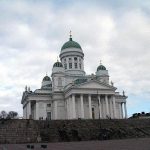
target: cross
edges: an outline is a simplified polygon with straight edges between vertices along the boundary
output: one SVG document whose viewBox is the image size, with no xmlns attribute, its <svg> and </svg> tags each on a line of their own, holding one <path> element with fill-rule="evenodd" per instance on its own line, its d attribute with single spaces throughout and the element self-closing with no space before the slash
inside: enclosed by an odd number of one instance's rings
<svg viewBox="0 0 150 150">
<path fill-rule="evenodd" d="M 123 96 L 125 96 L 125 91 L 123 89 Z"/>
<path fill-rule="evenodd" d="M 100 59 L 100 64 L 101 66 L 102 62 Z"/>
<path fill-rule="evenodd" d="M 70 38 L 72 38 L 72 34 L 71 29 L 69 33 L 70 33 Z"/>
</svg>

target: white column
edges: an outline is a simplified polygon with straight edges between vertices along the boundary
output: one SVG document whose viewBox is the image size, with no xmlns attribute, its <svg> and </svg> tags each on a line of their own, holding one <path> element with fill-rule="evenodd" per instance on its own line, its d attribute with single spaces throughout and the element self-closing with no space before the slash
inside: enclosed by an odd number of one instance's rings
<svg viewBox="0 0 150 150">
<path fill-rule="evenodd" d="M 66 103 L 66 119 L 69 119 L 69 109 L 68 104 L 68 100 L 67 97 L 65 101 L 66 101 L 65 105 Z"/>
<path fill-rule="evenodd" d="M 123 120 L 124 116 L 123 117 L 124 113 L 123 115 L 123 110 L 122 106 L 123 108 L 123 103 L 121 103 L 121 117 Z"/>
<path fill-rule="evenodd" d="M 84 118 L 84 106 L 83 99 L 83 95 L 81 93 L 80 97 L 81 103 L 81 118 L 85 119 Z"/>
<path fill-rule="evenodd" d="M 65 119 L 68 119 L 68 103 L 66 98 L 64 101 L 64 106 L 65 104 L 64 108 L 65 106 Z"/>
<path fill-rule="evenodd" d="M 113 108 L 112 102 L 112 98 L 110 98 L 110 115 L 112 119 L 113 117 L 113 109 L 112 106 Z"/>
<path fill-rule="evenodd" d="M 105 117 L 104 112 L 104 99 L 102 97 L 100 103 L 101 101 L 101 115 L 103 119 Z"/>
<path fill-rule="evenodd" d="M 57 101 L 55 99 L 54 104 L 54 119 L 57 120 L 58 119 L 57 108 Z"/>
<path fill-rule="evenodd" d="M 106 116 L 109 116 L 109 112 L 108 101 L 108 97 L 109 96 L 105 95 L 106 108 Z"/>
<path fill-rule="evenodd" d="M 72 69 L 75 69 L 74 62 L 74 57 L 72 57 Z"/>
<path fill-rule="evenodd" d="M 39 104 L 36 100 L 36 120 L 39 120 Z"/>
<path fill-rule="evenodd" d="M 29 114 L 27 114 L 28 104 L 26 104 L 25 111 L 26 115 L 25 113 L 25 119 L 29 118 L 28 117 L 27 115 Z"/>
<path fill-rule="evenodd" d="M 82 63 L 78 60 L 80 59 L 78 56 L 77 61 L 77 65 L 78 69 L 80 69 L 80 65 L 78 64 Z"/>
<path fill-rule="evenodd" d="M 30 119 L 31 113 L 31 101 L 28 101 L 28 119 Z"/>
<path fill-rule="evenodd" d="M 70 97 L 68 97 L 67 102 L 67 113 L 68 119 L 71 119 L 71 114 L 70 101 Z"/>
<path fill-rule="evenodd" d="M 70 99 L 68 97 L 67 101 L 68 105 L 68 118 L 69 120 L 71 116 L 69 115 L 71 115 L 70 112 L 71 108 L 70 110 Z"/>
<path fill-rule="evenodd" d="M 72 99 L 70 95 L 68 100 L 69 104 L 69 118 L 72 119 L 73 118 L 72 107 Z"/>
<path fill-rule="evenodd" d="M 69 69 L 69 58 L 66 58 L 67 69 Z"/>
<path fill-rule="evenodd" d="M 81 69 L 84 70 L 84 61 L 85 60 L 81 59 L 81 63 L 82 61 L 81 65 Z"/>
<path fill-rule="evenodd" d="M 113 108 L 114 116 L 114 120 L 116 117 L 116 107 L 115 96 L 113 94 Z"/>
<path fill-rule="evenodd" d="M 73 116 L 72 114 L 74 120 L 75 118 L 76 120 L 76 114 L 75 101 L 75 95 L 72 95 L 72 110 Z"/>
<path fill-rule="evenodd" d="M 127 111 L 126 107 L 126 103 L 125 101 L 124 106 L 125 118 L 127 118 Z"/>
<path fill-rule="evenodd" d="M 101 102 L 100 95 L 98 95 L 99 107 L 99 117 L 102 118 L 102 106 Z"/>
<path fill-rule="evenodd" d="M 122 119 L 122 103 L 119 103 L 119 118 Z"/>
<path fill-rule="evenodd" d="M 92 112 L 91 99 L 91 95 L 89 93 L 88 97 L 89 105 L 89 118 L 92 119 Z"/>
</svg>

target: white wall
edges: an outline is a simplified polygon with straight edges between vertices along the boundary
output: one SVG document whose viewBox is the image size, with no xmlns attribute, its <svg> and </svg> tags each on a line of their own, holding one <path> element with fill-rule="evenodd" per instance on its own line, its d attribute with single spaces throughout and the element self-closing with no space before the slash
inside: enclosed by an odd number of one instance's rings
<svg viewBox="0 0 150 150">
<path fill-rule="evenodd" d="M 67 118 L 65 108 L 65 101 L 63 100 L 58 100 L 57 107 L 57 119 L 66 119 Z"/>
</svg>

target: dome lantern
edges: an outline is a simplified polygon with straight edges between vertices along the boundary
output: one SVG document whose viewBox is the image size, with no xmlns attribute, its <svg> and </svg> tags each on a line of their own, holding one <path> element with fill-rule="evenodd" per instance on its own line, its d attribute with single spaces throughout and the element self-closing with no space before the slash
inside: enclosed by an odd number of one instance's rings
<svg viewBox="0 0 150 150">
<path fill-rule="evenodd" d="M 102 70 L 106 70 L 106 67 L 102 65 L 100 65 L 97 67 L 97 71 Z"/>
<path fill-rule="evenodd" d="M 43 78 L 42 83 L 42 84 L 41 88 L 44 89 L 52 89 L 52 82 L 49 76 L 46 74 L 47 75 Z"/>
<path fill-rule="evenodd" d="M 56 67 L 63 67 L 62 63 L 58 61 L 55 63 L 54 62 L 53 68 Z"/>
<path fill-rule="evenodd" d="M 60 73 L 64 72 L 64 68 L 61 62 L 59 62 L 57 58 L 57 63 L 56 61 L 54 64 L 52 70 L 52 74 L 55 73 Z"/>
<path fill-rule="evenodd" d="M 102 63 L 100 59 L 100 64 L 97 68 L 97 71 L 102 70 L 106 70 L 106 68 L 103 64 L 102 66 Z"/>
<path fill-rule="evenodd" d="M 51 81 L 50 77 L 49 77 L 46 75 L 43 79 L 43 81 Z"/>
</svg>

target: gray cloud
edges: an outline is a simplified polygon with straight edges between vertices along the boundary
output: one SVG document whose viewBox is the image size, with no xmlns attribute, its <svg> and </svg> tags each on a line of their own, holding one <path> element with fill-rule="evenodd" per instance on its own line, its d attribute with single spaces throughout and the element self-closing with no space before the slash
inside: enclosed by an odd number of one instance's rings
<svg viewBox="0 0 150 150">
<path fill-rule="evenodd" d="M 18 107 L 18 111 L 22 116 L 22 108 L 20 102 L 23 90 L 25 85 L 30 85 L 32 89 L 40 88 L 42 79 L 46 73 L 51 74 L 52 66 L 60 52 L 61 47 L 68 39 L 69 30 L 73 30 L 73 39 L 81 44 L 85 54 L 85 69 L 88 74 L 94 73 L 101 59 L 103 63 L 109 71 L 110 76 L 117 86 L 119 91 L 125 90 L 129 96 L 131 95 L 141 95 L 145 92 L 148 97 L 150 93 L 149 89 L 150 85 L 150 73 L 149 69 L 150 63 L 149 59 L 150 55 L 149 49 L 150 29 L 149 27 L 150 21 L 148 13 L 148 1 L 133 3 L 128 1 L 126 4 L 119 2 L 109 3 L 102 1 L 94 1 L 92 4 L 89 0 L 87 3 L 77 1 L 72 3 L 62 3 L 60 7 L 56 2 L 42 1 L 44 2 L 26 1 L 1 1 L 0 10 L 1 14 L 0 19 L 0 87 L 0 103 L 1 101 L 0 109 L 14 110 Z M 133 106 L 130 97 L 128 107 Z M 141 103 L 139 99 L 133 101 L 135 103 Z"/>
</svg>

